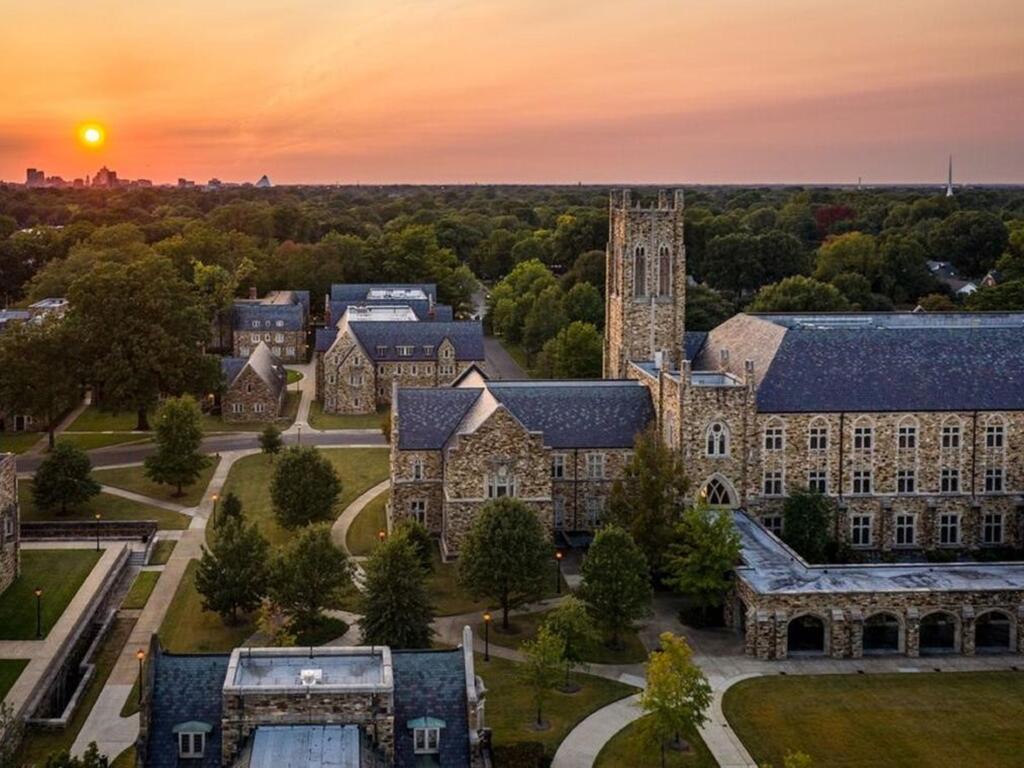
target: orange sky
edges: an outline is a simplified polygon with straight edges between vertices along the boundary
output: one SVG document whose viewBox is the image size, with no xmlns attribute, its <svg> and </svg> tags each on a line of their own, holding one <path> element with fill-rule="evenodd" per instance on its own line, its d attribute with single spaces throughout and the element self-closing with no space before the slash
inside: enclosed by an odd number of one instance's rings
<svg viewBox="0 0 1024 768">
<path fill-rule="evenodd" d="M 1018 0 L 536 0 L 114 0 L 5 2 L 0 37 L 0 178 L 21 181 L 28 165 L 71 178 L 93 172 L 103 162 L 127 177 L 254 180 L 265 172 L 276 182 L 676 182 L 935 181 L 944 178 L 947 153 L 954 153 L 957 176 L 962 181 L 1024 182 L 1024 2 Z M 86 150 L 76 143 L 76 129 L 87 120 L 105 125 L 109 136 L 102 150 Z"/>
</svg>

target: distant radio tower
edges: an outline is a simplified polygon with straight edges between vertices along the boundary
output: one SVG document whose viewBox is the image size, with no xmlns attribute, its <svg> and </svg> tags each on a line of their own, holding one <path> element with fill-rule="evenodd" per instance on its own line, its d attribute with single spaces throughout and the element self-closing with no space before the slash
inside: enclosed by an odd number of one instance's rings
<svg viewBox="0 0 1024 768">
<path fill-rule="evenodd" d="M 954 197 L 953 180 L 953 176 L 952 157 L 950 154 L 949 158 L 948 173 L 948 178 L 946 192 L 946 197 Z"/>
</svg>

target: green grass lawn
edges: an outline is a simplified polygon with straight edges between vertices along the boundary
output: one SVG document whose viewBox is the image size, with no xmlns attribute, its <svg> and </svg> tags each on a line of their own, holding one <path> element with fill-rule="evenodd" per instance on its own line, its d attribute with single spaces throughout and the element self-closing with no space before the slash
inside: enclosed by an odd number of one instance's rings
<svg viewBox="0 0 1024 768">
<path fill-rule="evenodd" d="M 123 444 L 148 442 L 150 438 L 147 433 L 139 433 L 123 432 L 119 433 L 83 432 L 82 433 L 62 434 L 57 439 L 57 443 L 64 443 L 73 445 L 85 451 Z"/>
<path fill-rule="evenodd" d="M 646 737 L 642 729 L 643 719 L 633 722 L 613 737 L 601 750 L 595 763 L 595 768 L 619 768 L 624 765 L 634 768 L 661 768 L 661 754 L 658 745 Z M 665 750 L 665 768 L 717 768 L 718 764 L 707 748 L 699 734 L 695 730 L 682 735 L 691 748 L 687 751 L 679 752 L 669 748 Z"/>
<path fill-rule="evenodd" d="M 183 489 L 182 497 L 173 496 L 176 490 L 173 486 L 162 485 L 152 482 L 146 477 L 142 466 L 93 470 L 93 476 L 97 482 L 131 491 L 157 499 L 168 501 L 187 507 L 198 505 L 210 482 L 219 460 L 211 456 L 211 462 L 202 472 L 196 483 Z"/>
<path fill-rule="evenodd" d="M 496 746 L 526 741 L 541 742 L 544 746 L 547 758 L 551 760 L 557 747 L 571 729 L 592 712 L 612 702 L 633 694 L 637 689 L 619 682 L 588 675 L 578 675 L 581 691 L 574 694 L 565 694 L 556 690 L 551 693 L 545 706 L 544 719 L 550 723 L 550 729 L 536 732 L 532 726 L 535 719 L 535 708 L 531 691 L 517 679 L 518 663 L 493 657 L 487 663 L 479 653 L 475 658 L 475 672 L 484 679 L 487 690 L 487 721 L 492 729 Z"/>
<path fill-rule="evenodd" d="M 201 597 L 196 590 L 194 580 L 199 561 L 193 559 L 188 565 L 159 631 L 160 640 L 166 650 L 176 653 L 226 652 L 243 643 L 255 630 L 255 616 L 240 616 L 238 623 L 234 625 L 226 625 L 219 615 L 202 609 Z"/>
<path fill-rule="evenodd" d="M 110 768 L 135 768 L 137 761 L 137 757 L 136 748 L 133 746 L 123 752 L 110 762 Z"/>
<path fill-rule="evenodd" d="M 0 433 L 0 453 L 10 453 L 19 454 L 25 452 L 43 437 L 43 433 L 33 432 L 19 432 L 17 433 Z"/>
<path fill-rule="evenodd" d="M 115 663 L 135 624 L 135 619 L 115 618 L 109 632 L 99 646 L 95 655 L 96 672 L 86 689 L 76 712 L 65 730 L 37 729 L 29 728 L 13 764 L 19 766 L 33 766 L 40 768 L 46 764 L 47 757 L 55 752 L 70 749 L 96 701 Z"/>
<path fill-rule="evenodd" d="M 303 374 L 299 371 L 291 369 L 287 369 L 287 384 L 291 385 L 303 379 Z"/>
<path fill-rule="evenodd" d="M 44 637 L 58 620 L 102 554 L 92 549 L 33 550 L 21 550 L 21 574 L 0 597 L 0 640 L 27 640 L 36 638 L 36 599 L 33 592 L 36 587 L 42 588 L 42 633 Z"/>
<path fill-rule="evenodd" d="M 0 702 L 4 699 L 8 692 L 13 686 L 19 676 L 28 663 L 28 660 L 14 659 L 0 659 Z"/>
<path fill-rule="evenodd" d="M 373 414 L 353 415 L 346 415 L 324 414 L 320 401 L 313 401 L 310 408 L 309 423 L 314 428 L 324 430 L 347 429 L 381 429 L 386 414 L 389 409 L 384 408 Z"/>
<path fill-rule="evenodd" d="M 293 535 L 278 525 L 273 512 L 269 489 L 273 471 L 273 457 L 260 454 L 242 458 L 233 465 L 224 486 L 224 494 L 235 493 L 241 500 L 246 519 L 257 524 L 263 534 L 274 546 L 283 543 Z M 343 487 L 336 509 L 337 515 L 356 498 L 388 477 L 388 449 L 383 448 L 322 449 L 322 454 L 330 461 L 338 473 Z"/>
<path fill-rule="evenodd" d="M 389 492 L 385 492 L 372 500 L 357 516 L 350 527 L 347 534 L 346 545 L 350 553 L 354 555 L 369 555 L 378 541 L 378 532 L 386 528 L 386 519 L 385 506 L 389 496 Z"/>
<path fill-rule="evenodd" d="M 140 571 L 124 599 L 121 607 L 125 609 L 142 609 L 146 604 L 161 574 L 159 571 Z"/>
<path fill-rule="evenodd" d="M 99 512 L 104 520 L 152 520 L 157 522 L 159 529 L 184 529 L 189 526 L 191 518 L 179 513 L 162 509 L 111 494 L 101 493 L 80 508 L 70 511 L 65 517 L 56 513 L 42 512 L 36 509 L 32 494 L 32 480 L 20 480 L 19 485 L 19 498 L 22 520 L 30 521 L 61 520 L 94 520 L 95 513 Z"/>
<path fill-rule="evenodd" d="M 162 565 L 167 563 L 177 543 L 175 540 L 163 539 L 156 542 L 151 552 L 148 565 Z"/>
<path fill-rule="evenodd" d="M 127 412 L 113 413 L 101 410 L 95 405 L 89 405 L 83 411 L 67 429 L 73 432 L 128 432 L 135 431 L 137 424 L 137 414 L 133 412 Z M 150 412 L 149 417 L 151 424 L 154 416 Z"/>
<path fill-rule="evenodd" d="M 1024 745 L 1024 732 L 1019 725 L 1024 717 L 1024 675 L 1013 672 L 973 672 L 878 675 L 776 676 L 751 679 L 736 684 L 725 693 L 723 709 L 732 727 L 756 761 L 781 765 L 785 753 L 801 751 L 811 756 L 814 765 L 835 768 L 915 768 L 919 766 L 985 766 L 989 768 L 1020 766 Z"/>
<path fill-rule="evenodd" d="M 551 611 L 544 611 L 518 615 L 511 617 L 511 631 L 507 633 L 501 629 L 500 622 L 493 622 L 490 631 L 490 643 L 516 649 L 524 642 L 534 638 L 540 626 Z M 614 664 L 643 663 L 647 660 L 647 652 L 637 633 L 633 631 L 625 634 L 621 639 L 624 647 L 620 650 L 614 650 L 605 643 L 600 643 L 589 651 L 584 660 L 589 663 Z M 485 635 L 482 620 L 474 628 L 480 638 Z"/>
</svg>

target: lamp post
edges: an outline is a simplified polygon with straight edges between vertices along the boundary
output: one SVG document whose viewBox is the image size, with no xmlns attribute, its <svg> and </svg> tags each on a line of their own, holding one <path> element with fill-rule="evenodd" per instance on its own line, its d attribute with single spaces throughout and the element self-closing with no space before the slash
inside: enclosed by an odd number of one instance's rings
<svg viewBox="0 0 1024 768">
<path fill-rule="evenodd" d="M 561 594 L 562 568 L 562 562 L 564 555 L 561 550 L 557 550 L 555 554 L 556 564 L 557 562 L 556 583 L 556 594 Z"/>
<path fill-rule="evenodd" d="M 96 535 L 96 551 L 99 552 L 100 550 L 100 527 L 101 513 L 95 513 L 96 529 L 95 531 Z"/>
<path fill-rule="evenodd" d="M 386 530 L 382 529 L 381 528 L 378 532 L 378 539 L 381 544 L 385 541 L 387 535 Z"/>
<path fill-rule="evenodd" d="M 489 628 L 492 618 L 491 612 L 485 612 L 483 615 L 485 630 L 485 650 L 484 661 L 488 663 L 490 659 L 489 654 Z"/>
<path fill-rule="evenodd" d="M 297 424 L 297 445 L 301 447 L 301 428 L 302 430 L 301 424 Z"/>
<path fill-rule="evenodd" d="M 36 600 L 36 638 L 39 639 L 42 637 L 41 617 L 41 599 L 43 592 L 42 587 L 37 587 L 34 589 L 34 593 Z"/>
<path fill-rule="evenodd" d="M 217 524 L 217 519 L 216 515 L 217 511 L 217 503 L 220 496 L 215 492 L 212 496 L 213 505 L 212 512 L 212 521 L 214 528 Z"/>
<path fill-rule="evenodd" d="M 138 703 L 141 710 L 143 695 L 143 687 L 144 683 L 143 678 L 143 665 L 145 657 L 145 652 L 143 649 L 139 649 L 136 654 L 139 666 L 139 680 Z"/>
</svg>

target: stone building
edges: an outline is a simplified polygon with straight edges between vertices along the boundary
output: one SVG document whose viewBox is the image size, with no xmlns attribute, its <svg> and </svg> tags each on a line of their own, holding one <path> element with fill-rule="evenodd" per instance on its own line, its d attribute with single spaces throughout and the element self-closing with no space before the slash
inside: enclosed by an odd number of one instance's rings
<svg viewBox="0 0 1024 768">
<path fill-rule="evenodd" d="M 307 361 L 310 307 L 309 291 L 273 291 L 261 299 L 256 298 L 255 289 L 251 289 L 249 300 L 235 300 L 232 315 L 233 342 L 232 347 L 234 356 L 245 358 L 262 342 L 267 344 L 274 356 L 286 363 L 303 363 Z"/>
<path fill-rule="evenodd" d="M 287 395 L 287 373 L 285 369 L 272 353 L 266 342 L 260 341 L 247 358 L 233 357 L 221 358 L 221 365 L 225 386 L 221 399 L 221 418 L 227 422 L 254 422 L 273 421 L 281 415 Z"/>
<path fill-rule="evenodd" d="M 392 385 L 430 387 L 449 385 L 472 365 L 483 365 L 484 357 L 482 327 L 478 321 L 423 321 L 411 306 L 378 304 L 370 305 L 354 304 L 346 307 L 335 327 L 318 330 L 316 341 L 317 397 L 326 413 L 345 414 L 374 413 L 377 408 L 391 403 Z"/>
<path fill-rule="evenodd" d="M 164 653 L 154 639 L 140 721 L 138 755 L 147 768 L 238 766 L 266 768 L 288 765 L 330 768 L 337 766 L 361 766 L 365 768 L 416 768 L 433 765 L 455 768 L 476 768 L 489 759 L 489 735 L 485 727 L 485 688 L 475 673 L 471 632 L 466 627 L 462 647 L 450 650 L 401 651 L 385 647 L 237 648 L 231 654 L 177 655 Z"/>
<path fill-rule="evenodd" d="M 19 511 L 17 487 L 16 459 L 14 454 L 0 454 L 0 594 L 4 591 L 20 573 L 20 552 Z"/>
<path fill-rule="evenodd" d="M 412 309 L 419 321 L 450 321 L 454 320 L 451 306 L 437 303 L 437 289 L 435 284 L 427 283 L 416 284 L 333 284 L 330 293 L 325 299 L 325 327 L 333 329 L 349 307 L 380 307 L 403 306 Z"/>
<path fill-rule="evenodd" d="M 475 370 L 450 388 L 397 388 L 392 411 L 391 466 L 392 489 L 389 505 L 389 526 L 404 518 L 416 519 L 439 537 L 443 556 L 455 556 L 476 512 L 490 499 L 513 495 L 532 507 L 552 534 L 594 530 L 599 523 L 612 485 L 631 455 L 636 434 L 654 419 L 649 391 L 632 381 L 488 381 Z"/>
</svg>

